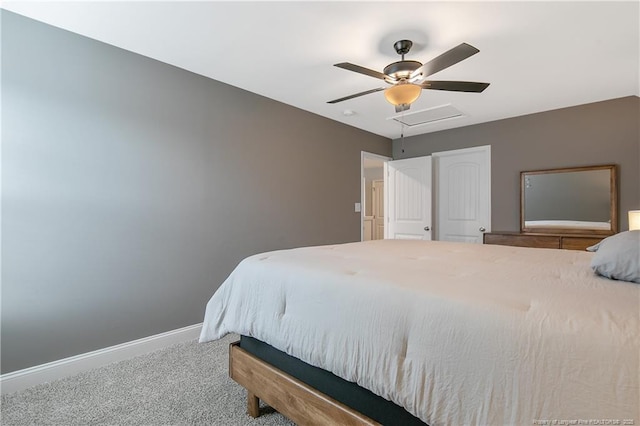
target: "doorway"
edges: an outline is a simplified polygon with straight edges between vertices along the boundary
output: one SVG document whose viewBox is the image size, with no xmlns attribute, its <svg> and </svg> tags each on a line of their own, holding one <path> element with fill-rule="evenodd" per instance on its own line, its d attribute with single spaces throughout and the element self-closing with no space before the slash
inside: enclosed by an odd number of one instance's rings
<svg viewBox="0 0 640 426">
<path fill-rule="evenodd" d="M 384 218 L 384 164 L 392 158 L 362 151 L 361 156 L 361 241 L 375 240 L 384 238 L 385 221 Z"/>
</svg>

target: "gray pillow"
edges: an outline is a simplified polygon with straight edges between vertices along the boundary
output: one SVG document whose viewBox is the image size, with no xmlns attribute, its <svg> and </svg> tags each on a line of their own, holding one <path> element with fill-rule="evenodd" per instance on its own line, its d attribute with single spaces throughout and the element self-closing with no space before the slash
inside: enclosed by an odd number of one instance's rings
<svg viewBox="0 0 640 426">
<path fill-rule="evenodd" d="M 596 245 L 586 248 L 590 251 L 596 251 L 591 263 L 592 269 L 598 274 L 608 278 L 633 282 L 640 283 L 640 230 L 620 232 L 619 233 L 606 238 Z"/>
</svg>

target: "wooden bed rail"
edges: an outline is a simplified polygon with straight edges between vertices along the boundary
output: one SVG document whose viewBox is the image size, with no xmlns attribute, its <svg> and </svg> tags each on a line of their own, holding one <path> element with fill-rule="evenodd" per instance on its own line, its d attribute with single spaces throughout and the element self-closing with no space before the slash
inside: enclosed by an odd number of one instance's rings
<svg viewBox="0 0 640 426">
<path fill-rule="evenodd" d="M 239 342 L 230 343 L 229 358 L 229 373 L 231 378 L 246 389 L 248 393 L 248 414 L 256 418 L 259 414 L 259 403 L 260 399 L 297 424 L 304 425 L 376 426 L 380 424 L 274 367 L 239 347 Z"/>
</svg>

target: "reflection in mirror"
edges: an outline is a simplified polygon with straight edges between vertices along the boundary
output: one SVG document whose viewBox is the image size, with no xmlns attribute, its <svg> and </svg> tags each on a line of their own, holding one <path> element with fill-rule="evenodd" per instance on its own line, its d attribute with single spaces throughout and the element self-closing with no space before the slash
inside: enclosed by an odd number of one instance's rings
<svg viewBox="0 0 640 426">
<path fill-rule="evenodd" d="M 593 167 L 521 172 L 521 232 L 561 232 L 576 233 L 583 232 L 607 234 L 615 233 L 617 226 L 617 215 L 615 179 L 615 166 L 597 166 Z"/>
</svg>

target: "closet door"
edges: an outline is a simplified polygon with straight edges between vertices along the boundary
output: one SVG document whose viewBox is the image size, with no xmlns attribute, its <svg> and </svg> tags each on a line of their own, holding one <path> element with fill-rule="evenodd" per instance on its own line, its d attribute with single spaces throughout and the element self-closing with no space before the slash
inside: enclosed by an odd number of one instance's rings
<svg viewBox="0 0 640 426">
<path fill-rule="evenodd" d="M 491 218 L 490 169 L 491 159 L 490 146 L 483 146 L 466 149 L 435 153 L 433 154 L 435 175 L 436 209 L 436 238 L 439 240 L 476 243 L 482 244 L 484 232 L 491 232 Z"/>
<path fill-rule="evenodd" d="M 431 183 L 432 179 L 431 156 L 390 161 L 385 164 L 385 204 L 387 223 L 385 230 L 385 239 L 410 239 L 431 240 Z"/>
</svg>

